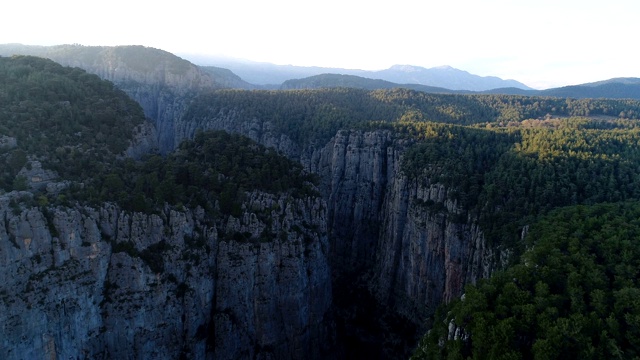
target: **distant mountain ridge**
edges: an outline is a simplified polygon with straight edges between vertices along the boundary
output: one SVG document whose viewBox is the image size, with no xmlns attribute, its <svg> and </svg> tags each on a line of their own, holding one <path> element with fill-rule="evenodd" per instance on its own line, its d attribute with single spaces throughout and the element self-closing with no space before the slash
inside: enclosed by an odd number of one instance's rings
<svg viewBox="0 0 640 360">
<path fill-rule="evenodd" d="M 535 96 L 563 97 L 580 99 L 587 98 L 633 99 L 640 99 L 640 78 L 617 78 L 593 83 L 541 90 L 528 90 L 514 87 L 500 88 L 484 91 L 453 90 L 445 88 L 428 86 L 416 84 L 401 84 L 378 79 L 372 79 L 351 75 L 329 74 L 322 74 L 306 78 L 290 80 L 284 82 L 280 89 L 312 89 L 338 87 L 348 87 L 369 90 L 380 89 L 403 88 L 432 93 L 455 94 L 489 94 Z"/>
<path fill-rule="evenodd" d="M 461 70 L 448 66 L 433 67 L 428 69 L 421 67 L 409 65 L 394 65 L 388 69 L 374 72 L 373 75 L 381 79 L 398 83 L 406 83 L 426 85 L 446 88 L 453 90 L 460 90 L 481 91 L 499 88 L 512 87 L 527 90 L 533 90 L 524 84 L 514 80 L 506 80 L 493 76 L 489 76 L 485 77 L 472 74 L 466 71 Z"/>
<path fill-rule="evenodd" d="M 494 76 L 484 77 L 448 66 L 443 66 L 428 68 L 410 65 L 395 65 L 386 70 L 373 71 L 353 69 L 318 67 L 309 67 L 289 65 L 281 65 L 243 60 L 215 57 L 209 57 L 185 54 L 180 54 L 185 58 L 199 65 L 212 65 L 229 69 L 246 81 L 258 85 L 269 85 L 273 88 L 277 88 L 284 82 L 289 80 L 309 77 L 328 73 L 358 76 L 371 79 L 375 79 L 404 84 L 413 84 L 457 90 L 482 91 L 498 88 L 505 88 L 512 87 L 527 90 L 533 89 L 524 84 L 515 80 L 504 80 Z"/>
<path fill-rule="evenodd" d="M 78 66 L 83 68 L 98 63 L 97 68 L 105 68 L 102 64 L 104 58 L 112 59 L 116 57 L 135 61 L 135 65 L 140 65 L 145 61 L 154 61 L 161 60 L 170 71 L 183 69 L 196 65 L 205 73 L 197 78 L 211 83 L 214 87 L 248 89 L 278 89 L 285 81 L 329 73 L 355 76 L 403 84 L 413 84 L 421 91 L 431 91 L 435 88 L 456 90 L 479 91 L 510 87 L 527 90 L 531 88 L 515 80 L 505 80 L 491 76 L 483 77 L 448 66 L 435 67 L 430 69 L 411 65 L 395 65 L 385 70 L 371 71 L 352 69 L 279 65 L 242 60 L 202 57 L 191 55 L 177 55 L 158 49 L 148 48 L 141 46 L 117 46 L 113 47 L 72 45 L 40 46 L 17 44 L 0 44 L 0 55 L 9 56 L 16 54 L 32 55 L 48 58 L 68 66 Z M 147 55 L 139 57 L 144 51 L 152 56 L 150 60 Z M 105 78 L 110 79 L 110 74 L 98 74 Z M 419 85 L 428 87 L 421 89 Z M 153 70 L 142 68 L 138 70 Z"/>
<path fill-rule="evenodd" d="M 427 69 L 422 67 L 410 65 L 395 65 L 386 70 L 372 71 L 351 69 L 281 65 L 226 58 L 208 57 L 184 54 L 183 57 L 197 64 L 209 64 L 228 69 L 248 83 L 255 84 L 260 88 L 275 89 L 292 89 L 332 87 L 350 87 L 366 89 L 384 89 L 399 87 L 428 92 L 464 94 L 468 93 L 583 98 L 640 99 L 640 78 L 628 77 L 616 78 L 578 85 L 567 86 L 542 90 L 535 90 L 515 80 L 506 80 L 492 76 L 479 76 L 446 65 Z"/>
<path fill-rule="evenodd" d="M 507 89 L 495 89 L 483 93 L 514 95 L 539 96 L 564 97 L 580 99 L 591 98 L 626 99 L 640 99 L 640 78 L 615 78 L 591 83 L 554 88 L 543 90 L 531 90 L 525 91 L 513 88 Z"/>
</svg>

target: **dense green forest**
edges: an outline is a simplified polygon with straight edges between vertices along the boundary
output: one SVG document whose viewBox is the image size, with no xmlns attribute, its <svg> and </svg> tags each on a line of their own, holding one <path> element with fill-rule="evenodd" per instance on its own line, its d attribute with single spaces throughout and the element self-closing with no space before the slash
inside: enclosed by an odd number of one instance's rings
<svg viewBox="0 0 640 360">
<path fill-rule="evenodd" d="M 312 142 L 325 142 L 340 129 L 351 128 L 369 129 L 404 120 L 414 122 L 429 122 L 489 127 L 520 126 L 520 122 L 530 119 L 543 120 L 550 117 L 599 116 L 608 119 L 637 119 L 640 115 L 640 102 L 631 100 L 584 99 L 577 100 L 560 98 L 493 95 L 464 95 L 434 94 L 404 89 L 376 90 L 371 91 L 348 88 L 272 91 L 221 90 L 202 95 L 195 100 L 185 115 L 186 121 L 203 118 L 220 116 L 234 112 L 237 117 L 247 119 L 258 118 L 272 123 L 278 132 L 286 134 L 295 141 L 303 145 Z"/>
<path fill-rule="evenodd" d="M 20 169 L 27 164 L 27 160 L 39 160 L 45 168 L 56 171 L 61 178 L 81 181 L 92 176 L 123 152 L 128 147 L 134 127 L 144 122 L 144 115 L 141 108 L 123 92 L 115 88 L 113 84 L 77 68 L 63 67 L 51 61 L 33 57 L 0 58 L 0 135 L 5 139 L 14 139 L 14 145 L 0 147 L 0 187 L 6 191 L 14 189 L 16 176 Z"/>
<path fill-rule="evenodd" d="M 573 359 L 638 358 L 640 354 L 640 238 L 640 206 L 636 201 L 585 206 L 574 206 L 553 211 L 532 226 L 526 240 L 528 248 L 517 264 L 474 286 L 467 286 L 463 299 L 441 309 L 436 317 L 432 331 L 424 337 L 413 359 Z"/>
</svg>

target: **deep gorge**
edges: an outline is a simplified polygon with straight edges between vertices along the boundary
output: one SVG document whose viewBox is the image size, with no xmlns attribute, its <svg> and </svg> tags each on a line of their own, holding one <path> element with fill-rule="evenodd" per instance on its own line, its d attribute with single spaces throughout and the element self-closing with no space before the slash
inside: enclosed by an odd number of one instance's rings
<svg viewBox="0 0 640 360">
<path fill-rule="evenodd" d="M 400 89 L 380 91 L 341 89 L 285 91 L 221 90 L 217 80 L 186 61 L 155 50 L 148 54 L 149 63 L 132 63 L 126 52 L 145 50 L 135 47 L 127 49 L 99 48 L 90 56 L 73 47 L 70 56 L 53 58 L 62 64 L 79 67 L 116 85 L 35 57 L 15 59 L 0 76 L 22 92 L 0 92 L 8 104 L 1 116 L 13 125 L 0 128 L 4 189 L 0 199 L 0 356 L 7 359 L 39 358 L 208 359 L 404 359 L 411 356 L 440 305 L 461 298 L 467 284 L 475 284 L 513 263 L 526 249 L 528 226 L 554 207 L 620 201 L 636 197 L 633 146 L 636 134 L 631 130 L 622 138 L 627 119 L 600 121 L 570 117 L 588 107 L 590 112 L 617 112 L 636 103 L 491 96 L 436 95 Z M 597 138 L 598 131 L 610 131 L 613 140 Z M 67 90 L 84 85 L 84 94 Z M 560 170 L 571 168 L 571 179 Z"/>
</svg>

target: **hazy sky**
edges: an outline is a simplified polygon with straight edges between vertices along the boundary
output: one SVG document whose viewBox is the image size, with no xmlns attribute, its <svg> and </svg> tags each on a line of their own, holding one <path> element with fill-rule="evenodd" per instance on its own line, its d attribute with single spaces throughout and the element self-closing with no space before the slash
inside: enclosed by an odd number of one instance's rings
<svg viewBox="0 0 640 360">
<path fill-rule="evenodd" d="M 79 43 L 85 45 L 145 45 L 177 53 L 215 54 L 280 64 L 309 65 L 377 70 L 396 64 L 407 64 L 428 67 L 448 65 L 479 75 L 515 79 L 535 88 L 544 88 L 602 80 L 614 77 L 640 77 L 640 63 L 637 58 L 637 38 L 640 33 L 640 0 L 529 0 L 352 1 L 348 0 L 305 1 L 301 0 L 190 0 L 168 1 L 112 0 L 104 2 L 57 0 L 20 0 L 3 3 L 0 18 L 0 43 L 19 43 L 37 45 Z"/>
</svg>

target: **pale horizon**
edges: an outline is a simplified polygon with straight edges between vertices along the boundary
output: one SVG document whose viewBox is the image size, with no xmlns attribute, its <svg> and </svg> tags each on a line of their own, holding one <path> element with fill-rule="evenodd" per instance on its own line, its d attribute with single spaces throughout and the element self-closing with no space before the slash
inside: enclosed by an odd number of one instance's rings
<svg viewBox="0 0 640 360">
<path fill-rule="evenodd" d="M 0 23 L 0 43 L 16 43 L 47 46 L 74 43 L 93 46 L 140 45 L 157 48 L 176 54 L 222 55 L 234 58 L 280 65 L 309 66 L 351 69 L 378 70 L 404 64 L 428 68 L 448 66 L 481 76 L 491 76 L 515 80 L 537 89 L 574 85 L 620 77 L 640 77 L 640 69 L 632 54 L 632 36 L 640 32 L 640 24 L 635 20 L 640 13 L 640 3 L 632 0 L 590 1 L 557 1 L 543 0 L 527 3 L 507 0 L 430 2 L 401 0 L 388 4 L 372 4 L 367 2 L 336 0 L 303 3 L 288 0 L 260 1 L 214 1 L 210 3 L 188 0 L 177 3 L 115 0 L 107 4 L 92 5 L 79 1 L 52 2 L 37 0 L 29 2 L 12 2 L 3 6 L 5 15 Z"/>
</svg>

